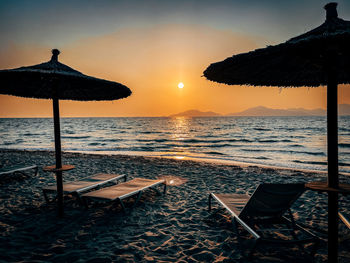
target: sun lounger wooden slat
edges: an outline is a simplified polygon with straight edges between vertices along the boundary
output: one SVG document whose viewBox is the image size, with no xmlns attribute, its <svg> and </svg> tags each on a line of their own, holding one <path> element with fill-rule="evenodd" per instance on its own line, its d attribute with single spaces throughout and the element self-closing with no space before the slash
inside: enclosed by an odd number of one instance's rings
<svg viewBox="0 0 350 263">
<path fill-rule="evenodd" d="M 1 175 L 5 175 L 12 174 L 18 172 L 23 174 L 24 172 L 25 171 L 33 169 L 35 170 L 35 175 L 37 175 L 38 170 L 38 166 L 36 165 L 28 166 L 24 166 L 16 165 L 18 166 L 2 167 L 0 169 L 0 177 Z"/>
<path fill-rule="evenodd" d="M 83 192 L 90 190 L 94 188 L 100 187 L 108 183 L 117 181 L 120 179 L 124 178 L 124 181 L 126 181 L 126 175 L 110 174 L 106 174 L 100 173 L 102 174 L 97 174 L 90 177 L 84 178 L 80 180 L 76 181 L 68 182 L 63 184 L 63 192 L 66 194 L 74 194 L 78 195 Z M 58 187 L 54 186 L 50 186 L 42 188 L 46 201 L 48 201 L 47 195 L 45 195 L 49 192 L 56 192 Z"/>
<path fill-rule="evenodd" d="M 232 214 L 232 213 L 238 215 L 247 202 L 249 200 L 250 196 L 245 194 L 212 194 L 213 197 L 219 202 Z"/>
<path fill-rule="evenodd" d="M 90 192 L 82 195 L 82 199 L 92 199 L 112 201 L 119 200 L 124 210 L 125 208 L 122 200 L 131 196 L 138 195 L 138 197 L 134 204 L 136 204 L 140 197 L 143 191 L 161 184 L 164 184 L 164 194 L 166 190 L 166 185 L 164 179 L 159 180 L 155 180 L 142 178 L 136 178 L 127 182 Z"/>
<path fill-rule="evenodd" d="M 100 173 L 102 174 L 97 174 L 90 177 L 84 178 L 80 180 L 76 181 L 68 182 L 63 184 L 63 189 L 64 193 L 81 192 L 86 191 L 104 184 L 124 178 L 125 181 L 126 179 L 126 175 L 110 174 L 104 174 Z M 44 187 L 43 189 L 47 190 L 56 191 L 57 190 L 56 186 L 47 186 L 49 187 Z"/>
</svg>

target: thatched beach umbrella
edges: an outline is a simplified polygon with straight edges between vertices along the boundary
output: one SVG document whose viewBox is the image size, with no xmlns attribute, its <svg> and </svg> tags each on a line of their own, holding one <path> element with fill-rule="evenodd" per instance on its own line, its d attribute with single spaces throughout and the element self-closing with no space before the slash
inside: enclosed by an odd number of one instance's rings
<svg viewBox="0 0 350 263">
<path fill-rule="evenodd" d="M 339 18 L 336 9 L 337 3 L 329 3 L 325 6 L 326 12 L 326 21 L 318 27 L 306 33 L 291 39 L 284 43 L 229 57 L 223 61 L 211 64 L 204 72 L 204 76 L 209 80 L 232 85 L 272 86 L 289 87 L 300 87 L 304 86 L 315 87 L 322 85 L 327 85 L 327 137 L 328 181 L 324 183 L 313 183 L 306 185 L 311 189 L 328 192 L 328 203 L 329 207 L 328 216 L 328 240 L 329 262 L 336 262 L 338 250 L 338 192 L 349 193 L 350 185 L 339 184 L 338 175 L 338 117 L 337 88 L 338 84 L 350 84 L 350 22 Z"/>
<path fill-rule="evenodd" d="M 104 100 L 115 100 L 127 97 L 131 94 L 131 90 L 122 84 L 105 80 L 87 76 L 63 64 L 58 61 L 59 50 L 53 48 L 51 61 L 32 66 L 18 68 L 14 69 L 0 70 L 0 94 L 12 95 L 16 96 L 32 98 L 53 99 L 54 130 L 56 166 L 46 167 L 46 170 L 50 170 L 56 173 L 58 204 L 58 212 L 59 216 L 63 216 L 63 195 L 62 172 L 74 168 L 71 166 L 62 164 L 59 113 L 59 100 L 99 101 Z"/>
</svg>

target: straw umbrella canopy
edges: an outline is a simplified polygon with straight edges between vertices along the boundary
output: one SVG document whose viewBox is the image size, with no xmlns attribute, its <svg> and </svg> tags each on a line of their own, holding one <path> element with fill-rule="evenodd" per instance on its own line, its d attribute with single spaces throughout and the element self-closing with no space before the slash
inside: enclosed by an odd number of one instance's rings
<svg viewBox="0 0 350 263">
<path fill-rule="evenodd" d="M 4 70 L 0 70 L 0 94 L 12 95 L 17 96 L 30 98 L 53 99 L 53 105 L 56 165 L 47 168 L 46 170 L 50 170 L 56 173 L 58 204 L 58 212 L 59 216 L 63 216 L 63 193 L 62 172 L 73 168 L 74 167 L 62 164 L 59 113 L 59 100 L 99 101 L 104 100 L 115 100 L 128 97 L 131 93 L 130 89 L 119 83 L 96 78 L 85 75 L 59 62 L 58 61 L 59 50 L 53 48 L 51 61 L 32 66 Z"/>
<path fill-rule="evenodd" d="M 308 32 L 280 44 L 229 57 L 223 61 L 211 64 L 204 72 L 204 76 L 209 80 L 232 85 L 299 87 L 305 86 L 312 87 L 327 85 L 327 139 L 328 179 L 327 183 L 310 184 L 310 188 L 328 192 L 328 203 L 329 207 L 328 216 L 328 240 L 329 262 L 337 262 L 338 238 L 338 192 L 349 193 L 349 185 L 339 185 L 338 174 L 338 115 L 337 88 L 338 84 L 350 84 L 350 22 L 339 18 L 336 9 L 338 3 L 329 3 L 325 6 L 326 12 L 326 21 L 318 27 Z"/>
</svg>

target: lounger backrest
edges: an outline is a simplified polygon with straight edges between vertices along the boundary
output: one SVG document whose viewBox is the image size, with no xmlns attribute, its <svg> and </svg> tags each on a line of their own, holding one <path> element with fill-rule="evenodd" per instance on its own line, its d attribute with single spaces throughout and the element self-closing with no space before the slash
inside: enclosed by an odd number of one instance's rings
<svg viewBox="0 0 350 263">
<path fill-rule="evenodd" d="M 239 216 L 240 218 L 249 217 L 257 217 L 261 216 L 274 217 L 279 217 L 283 215 L 301 195 L 305 191 L 304 184 L 267 184 L 260 184 L 255 191 L 245 206 L 242 210 Z"/>
</svg>

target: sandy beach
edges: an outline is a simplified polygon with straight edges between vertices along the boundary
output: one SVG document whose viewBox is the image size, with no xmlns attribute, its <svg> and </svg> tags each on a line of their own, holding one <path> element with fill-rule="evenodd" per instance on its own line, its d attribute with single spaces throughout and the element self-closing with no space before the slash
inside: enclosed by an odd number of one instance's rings
<svg viewBox="0 0 350 263">
<path fill-rule="evenodd" d="M 154 179 L 164 176 L 175 176 L 185 183 L 175 186 L 168 186 L 167 195 L 157 195 L 153 190 L 145 193 L 136 207 L 125 215 L 119 206 L 113 206 L 109 203 L 93 205 L 87 210 L 80 206 L 74 198 L 69 197 L 65 198 L 65 215 L 63 219 L 56 218 L 56 208 L 54 204 L 46 204 L 41 191 L 42 187 L 55 183 L 54 174 L 43 172 L 42 167 L 54 164 L 54 152 L 32 151 L 0 150 L 1 161 L 3 165 L 20 164 L 26 165 L 35 164 L 39 166 L 39 174 L 35 176 L 12 175 L 0 179 L 0 261 L 7 262 L 196 262 L 247 262 L 240 254 L 237 243 L 237 239 L 232 228 L 229 215 L 223 211 L 209 213 L 207 209 L 209 192 L 226 193 L 252 193 L 259 184 L 265 182 L 305 182 L 326 180 L 325 174 L 254 166 L 243 166 L 160 158 L 125 156 L 118 155 L 114 156 L 72 153 L 63 153 L 64 163 L 74 165 L 75 169 L 64 174 L 64 181 L 73 181 L 99 172 L 108 173 L 128 174 L 128 179 L 139 177 Z M 291 208 L 298 222 L 321 238 L 321 244 L 315 256 L 315 262 L 327 262 L 327 195 L 310 191 L 306 191 Z M 310 262 L 297 247 L 277 248 L 266 247 L 258 250 L 250 262 Z M 341 222 L 339 226 L 340 240 L 340 262 L 350 262 L 350 231 Z M 350 206 L 349 197 L 340 196 L 339 201 L 340 210 L 349 216 Z M 350 183 L 350 176 L 340 176 L 340 181 Z"/>
</svg>

